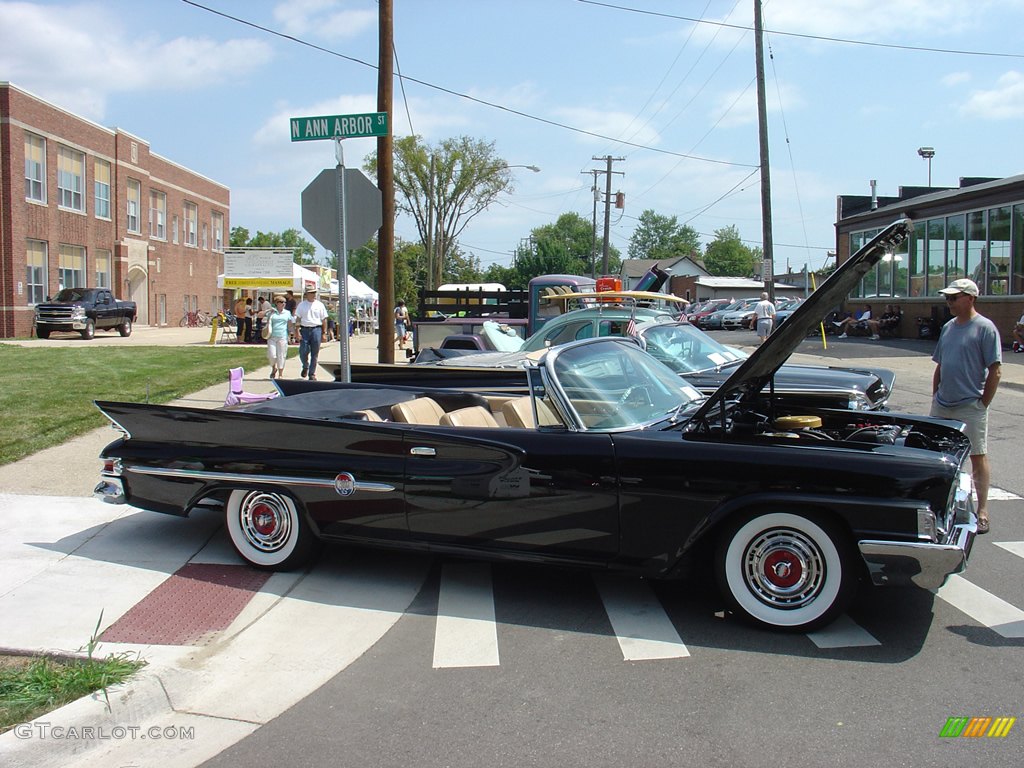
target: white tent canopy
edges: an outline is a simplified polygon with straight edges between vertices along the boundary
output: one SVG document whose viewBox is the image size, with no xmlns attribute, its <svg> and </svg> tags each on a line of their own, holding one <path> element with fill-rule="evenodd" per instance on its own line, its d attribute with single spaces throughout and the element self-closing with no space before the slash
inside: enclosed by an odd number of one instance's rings
<svg viewBox="0 0 1024 768">
<path fill-rule="evenodd" d="M 366 303 L 373 302 L 378 300 L 378 293 L 363 282 L 355 278 L 351 275 L 347 275 L 347 283 L 348 297 L 350 301 L 358 301 Z M 335 296 L 339 294 L 339 280 L 331 280 L 331 295 Z"/>
</svg>

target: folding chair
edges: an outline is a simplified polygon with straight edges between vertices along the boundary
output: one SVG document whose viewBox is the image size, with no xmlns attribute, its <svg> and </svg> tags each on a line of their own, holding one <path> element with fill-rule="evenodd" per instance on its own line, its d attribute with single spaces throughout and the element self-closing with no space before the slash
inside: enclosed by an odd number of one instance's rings
<svg viewBox="0 0 1024 768">
<path fill-rule="evenodd" d="M 262 394 L 248 393 L 244 391 L 244 369 L 241 367 L 229 369 L 229 391 L 225 399 L 225 407 L 265 401 L 277 397 L 279 393 L 275 392 L 267 394 Z"/>
</svg>

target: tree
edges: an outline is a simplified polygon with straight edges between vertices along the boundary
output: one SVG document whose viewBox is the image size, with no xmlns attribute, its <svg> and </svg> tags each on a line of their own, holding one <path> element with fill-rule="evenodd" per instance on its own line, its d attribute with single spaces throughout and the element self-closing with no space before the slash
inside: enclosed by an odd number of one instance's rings
<svg viewBox="0 0 1024 768">
<path fill-rule="evenodd" d="M 711 275 L 720 276 L 729 276 L 748 277 L 755 273 L 754 267 L 757 259 L 755 251 L 742 243 L 738 230 L 735 225 L 732 225 L 715 230 L 715 239 L 707 245 L 704 259 L 705 265 Z"/>
<path fill-rule="evenodd" d="M 301 264 L 315 264 L 316 245 L 304 238 L 297 229 L 291 228 L 279 233 L 258 231 L 255 236 L 251 236 L 247 228 L 239 226 L 231 228 L 230 239 L 230 246 L 234 248 L 259 247 L 290 248 L 295 252 L 295 262 Z"/>
<path fill-rule="evenodd" d="M 517 247 L 513 269 L 516 275 L 515 286 L 524 288 L 533 277 L 544 274 L 562 274 L 587 275 L 592 273 L 591 259 L 593 246 L 593 234 L 591 222 L 576 212 L 563 213 L 553 224 L 543 225 L 532 230 L 528 244 Z M 621 255 L 613 245 L 609 253 L 609 268 L 612 274 L 617 274 L 621 267 Z"/>
<path fill-rule="evenodd" d="M 432 289 L 446 281 L 446 270 L 454 265 L 450 258 L 459 236 L 471 220 L 490 206 L 500 193 L 513 191 L 512 177 L 506 162 L 496 155 L 494 143 L 463 137 L 447 139 L 435 146 L 426 145 L 419 136 L 409 136 L 394 141 L 394 181 L 397 194 L 396 204 L 399 210 L 413 217 L 423 245 L 426 259 L 426 287 Z M 376 177 L 377 158 L 373 152 L 363 168 Z"/>
<path fill-rule="evenodd" d="M 666 217 L 648 209 L 640 215 L 639 222 L 630 239 L 627 256 L 632 259 L 661 259 L 687 256 L 701 253 L 701 244 L 697 231 L 686 225 L 679 225 L 676 216 Z"/>
</svg>

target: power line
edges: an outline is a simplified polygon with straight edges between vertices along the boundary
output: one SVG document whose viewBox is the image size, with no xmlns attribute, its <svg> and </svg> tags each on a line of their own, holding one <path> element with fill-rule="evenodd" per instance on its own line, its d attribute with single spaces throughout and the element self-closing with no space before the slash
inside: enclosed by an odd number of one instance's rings
<svg viewBox="0 0 1024 768">
<path fill-rule="evenodd" d="M 775 30 L 764 29 L 763 33 L 822 41 L 900 50 L 958 55 L 1010 58 L 1024 58 L 1024 54 L 986 51 L 976 51 L 883 43 Z M 654 16 L 749 31 L 753 31 L 753 27 L 684 16 L 635 8 L 592 0 L 577 0 L 578 2 L 637 14 Z"/>
<path fill-rule="evenodd" d="M 671 156 L 723 165 L 751 168 L 758 168 L 757 164 L 736 162 L 704 157 L 663 149 L 612 137 L 525 112 L 459 92 L 449 88 L 398 73 L 399 80 L 413 83 L 472 102 L 544 124 L 599 139 Z M 379 69 L 377 65 L 315 44 L 298 37 L 278 31 L 206 6 L 192 0 L 181 1 L 201 10 L 315 50 L 375 70 Z"/>
</svg>

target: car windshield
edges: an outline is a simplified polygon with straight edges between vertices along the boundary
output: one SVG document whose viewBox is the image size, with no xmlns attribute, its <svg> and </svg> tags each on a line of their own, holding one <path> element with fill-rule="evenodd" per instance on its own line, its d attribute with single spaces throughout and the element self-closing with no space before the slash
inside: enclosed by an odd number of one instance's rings
<svg viewBox="0 0 1024 768">
<path fill-rule="evenodd" d="M 703 400 L 702 393 L 678 378 L 673 371 L 647 354 L 632 341 L 603 340 L 559 348 L 548 353 L 551 357 L 550 370 L 581 426 L 588 430 L 640 428 L 665 419 L 689 405 Z"/>
<path fill-rule="evenodd" d="M 651 326 L 645 329 L 643 335 L 648 353 L 678 373 L 692 373 L 721 368 L 726 365 L 744 360 L 745 356 L 735 350 L 720 343 L 707 334 L 691 325 L 674 323 Z"/>
<path fill-rule="evenodd" d="M 55 301 L 62 302 L 74 302 L 84 300 L 86 296 L 86 291 L 82 289 L 67 288 L 60 291 L 56 296 Z"/>
</svg>

